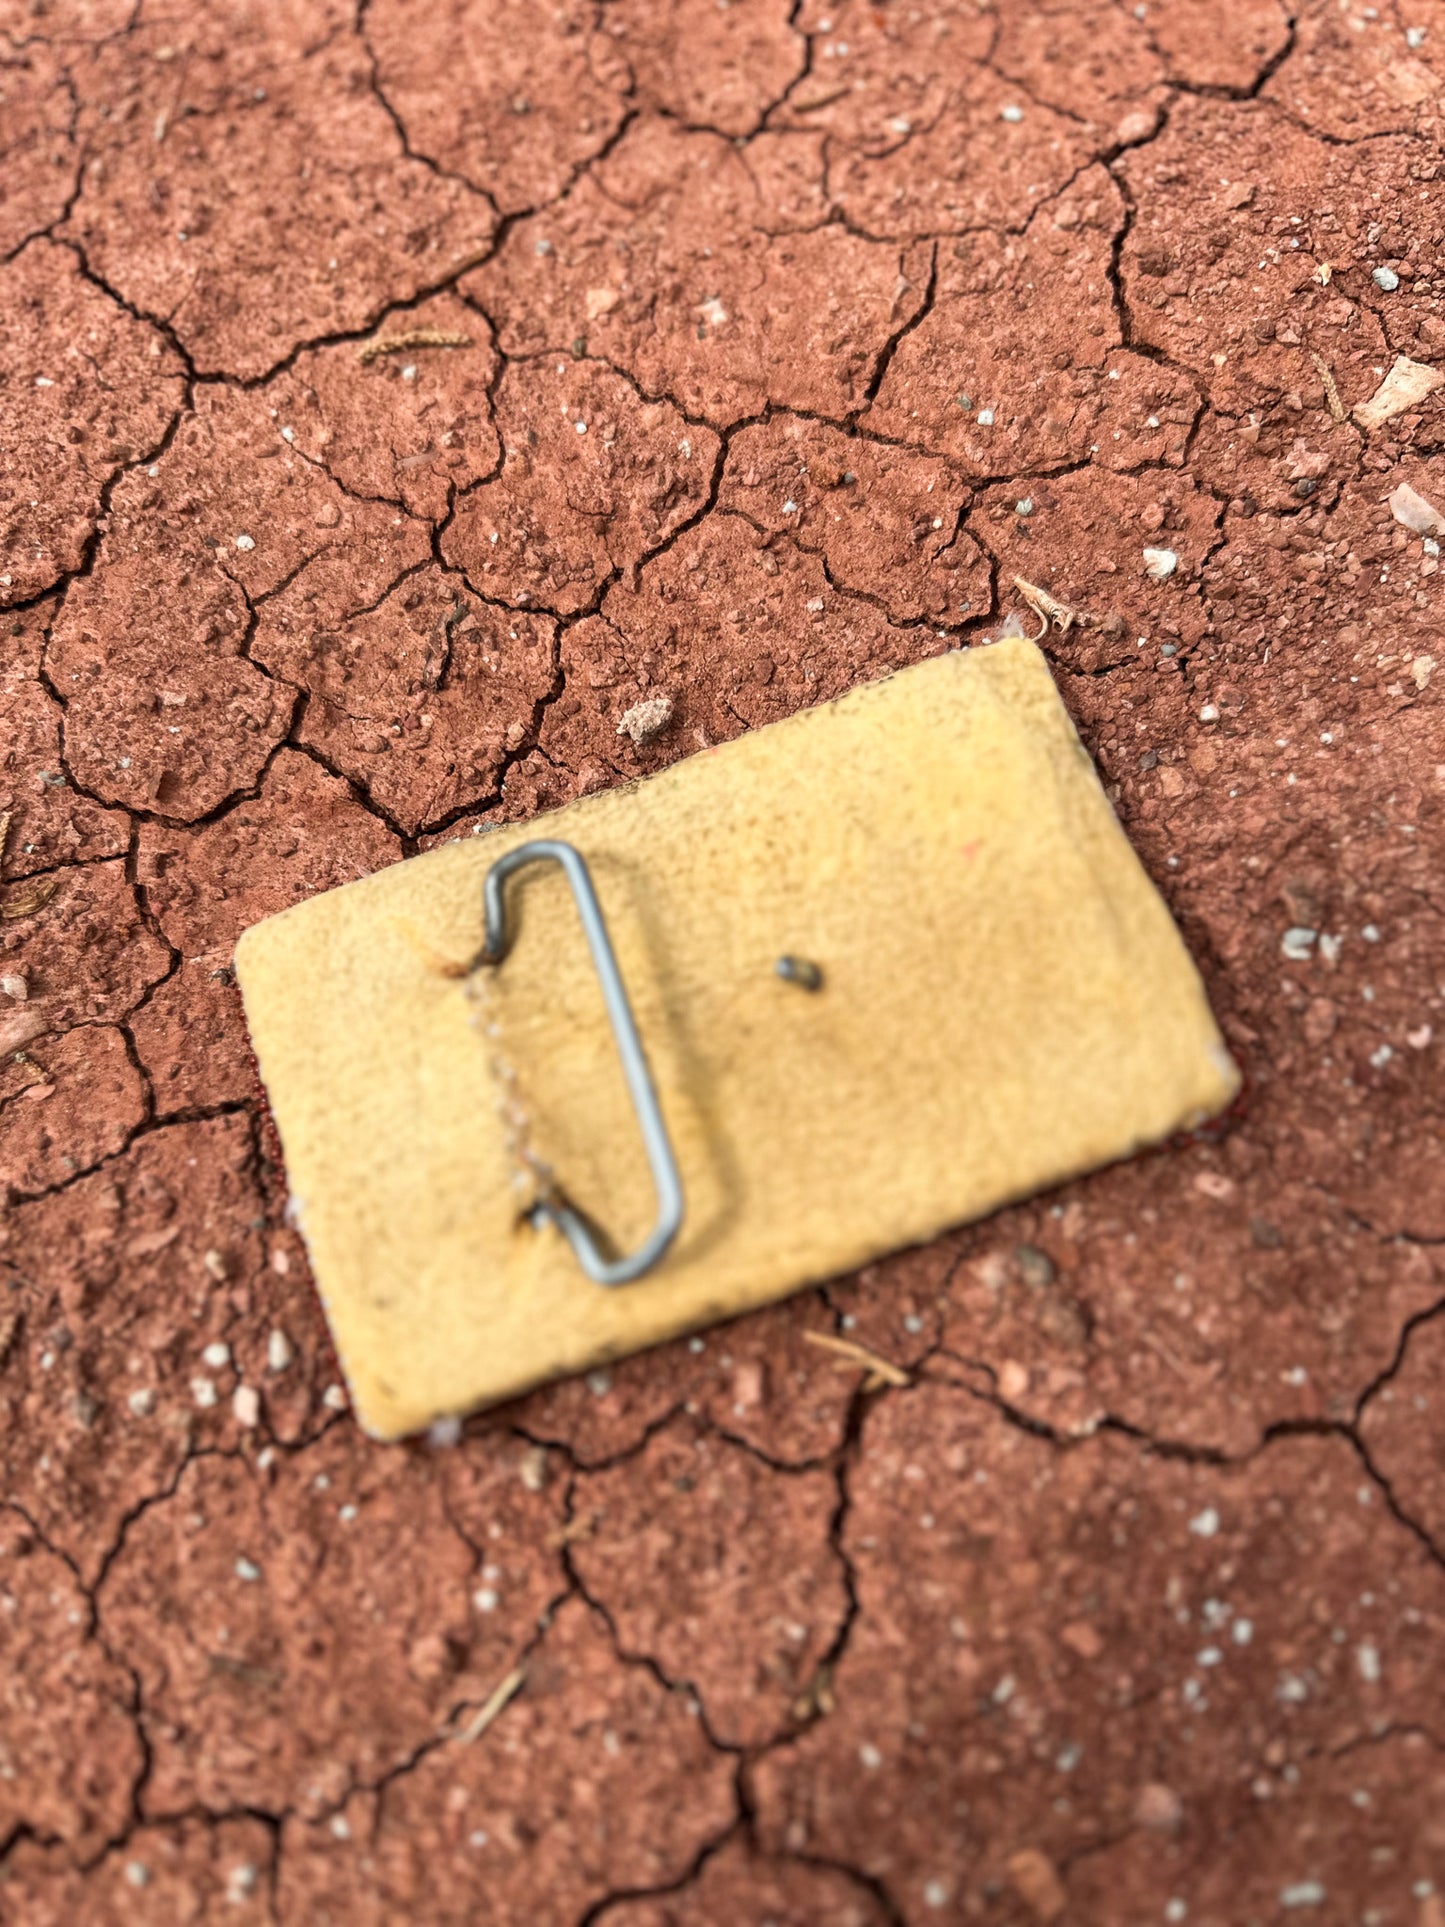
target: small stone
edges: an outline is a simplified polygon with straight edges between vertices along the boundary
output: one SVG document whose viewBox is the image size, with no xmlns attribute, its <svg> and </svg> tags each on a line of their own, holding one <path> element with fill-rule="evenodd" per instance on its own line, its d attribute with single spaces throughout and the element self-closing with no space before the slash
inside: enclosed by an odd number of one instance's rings
<svg viewBox="0 0 1445 1927">
<path fill-rule="evenodd" d="M 155 1409 L 156 1397 L 154 1390 L 150 1388 L 141 1388 L 128 1395 L 127 1404 L 131 1413 L 138 1417 L 148 1416 Z"/>
<path fill-rule="evenodd" d="M 1000 118 L 1010 124 L 1018 124 L 1024 120 L 1024 109 L 1014 104 L 1004 105 L 1000 112 Z"/>
<path fill-rule="evenodd" d="M 632 706 L 624 713 L 617 726 L 617 735 L 628 737 L 637 748 L 651 741 L 666 728 L 674 713 L 674 702 L 668 694 L 661 694 L 643 700 Z"/>
<path fill-rule="evenodd" d="M 1135 1823 L 1144 1830 L 1157 1833 L 1172 1833 L 1181 1825 L 1183 1817 L 1183 1804 L 1178 1794 L 1166 1784 L 1155 1782 L 1141 1786 L 1136 1796 L 1133 1812 Z"/>
<path fill-rule="evenodd" d="M 243 552 L 250 552 L 256 547 L 254 537 L 242 532 L 234 537 L 235 548 Z"/>
<path fill-rule="evenodd" d="M 1053 1862 L 1038 1848 L 1025 1848 L 1012 1855 L 1007 1864 L 1008 1877 L 1015 1891 L 1036 1919 L 1046 1923 L 1058 1920 L 1063 1914 L 1067 1905 L 1067 1895 Z"/>
<path fill-rule="evenodd" d="M 1384 292 L 1393 292 L 1397 290 L 1400 284 L 1400 278 L 1398 274 L 1387 266 L 1380 266 L 1373 271 L 1372 278 L 1377 286 Z"/>
<path fill-rule="evenodd" d="M 198 1377 L 190 1381 L 191 1394 L 197 1406 L 203 1409 L 210 1409 L 217 1404 L 217 1391 L 214 1381 L 208 1378 Z"/>
<path fill-rule="evenodd" d="M 132 1888 L 143 1889 L 150 1883 L 150 1873 L 148 1867 L 142 1862 L 133 1860 L 127 1863 L 125 1870 L 126 1881 Z"/>
<path fill-rule="evenodd" d="M 1081 1658 L 1092 1661 L 1098 1658 L 1104 1650 L 1104 1641 L 1098 1630 L 1092 1623 L 1085 1621 L 1075 1621 L 1065 1626 L 1060 1633 L 1061 1642 Z"/>
<path fill-rule="evenodd" d="M 765 1393 L 765 1380 L 763 1365 L 756 1361 L 749 1361 L 738 1366 L 734 1374 L 732 1387 L 734 1411 L 739 1414 L 755 1410 L 763 1404 Z"/>
<path fill-rule="evenodd" d="M 260 1398 L 256 1389 L 246 1385 L 238 1385 L 232 1395 L 232 1410 L 237 1423 L 245 1429 L 253 1429 L 258 1425 L 260 1414 Z"/>
<path fill-rule="evenodd" d="M 284 1372 L 292 1362 L 293 1354 L 291 1345 L 284 1331 L 279 1328 L 273 1328 L 269 1333 L 267 1345 L 267 1367 L 270 1372 L 277 1374 Z"/>
<path fill-rule="evenodd" d="M 1220 1515 L 1216 1508 L 1211 1506 L 1203 1509 L 1189 1521 L 1189 1531 L 1197 1536 L 1209 1538 L 1217 1534 L 1220 1524 Z"/>
<path fill-rule="evenodd" d="M 539 1494 L 545 1489 L 549 1478 L 549 1465 L 547 1450 L 540 1446 L 531 1446 L 524 1455 L 519 1467 L 519 1477 L 526 1490 Z"/>
<path fill-rule="evenodd" d="M 231 1354 L 229 1345 L 221 1341 L 215 1341 L 205 1347 L 202 1355 L 204 1363 L 213 1370 L 222 1370 L 231 1363 Z"/>
<path fill-rule="evenodd" d="M 1407 483 L 1401 482 L 1388 497 L 1389 506 L 1396 522 L 1422 536 L 1436 537 L 1445 532 L 1445 520 L 1431 502 Z"/>
<path fill-rule="evenodd" d="M 1304 962 L 1311 960 L 1318 932 L 1305 926 L 1294 926 L 1286 930 L 1281 941 L 1281 952 L 1288 960 Z"/>
<path fill-rule="evenodd" d="M 316 511 L 313 519 L 316 526 L 323 528 L 333 528 L 339 525 L 341 518 L 341 512 L 337 504 L 328 502 L 321 505 Z"/>
<path fill-rule="evenodd" d="M 430 1447 L 435 1450 L 443 1450 L 456 1447 L 461 1442 L 462 1432 L 462 1420 L 454 1415 L 446 1415 L 433 1421 L 428 1429 L 427 1440 Z"/>
<path fill-rule="evenodd" d="M 1160 119 L 1160 110 L 1156 107 L 1135 110 L 1124 116 L 1114 129 L 1114 144 L 1121 147 L 1135 145 L 1150 139 L 1157 130 Z"/>
<path fill-rule="evenodd" d="M 13 1001 L 24 1002 L 28 996 L 28 981 L 25 976 L 16 974 L 0 975 L 0 992 Z"/>
<path fill-rule="evenodd" d="M 1178 554 L 1171 549 L 1146 547 L 1142 552 L 1145 571 L 1153 580 L 1162 581 L 1173 575 L 1178 567 Z"/>
<path fill-rule="evenodd" d="M 234 1569 L 236 1576 L 245 1583 L 254 1583 L 260 1580 L 261 1575 L 260 1568 L 251 1560 L 243 1555 L 236 1559 Z"/>
<path fill-rule="evenodd" d="M 241 1863 L 229 1870 L 226 1879 L 226 1892 L 228 1901 L 234 1905 L 239 1905 L 255 1891 L 259 1877 L 258 1869 L 252 1863 Z"/>
<path fill-rule="evenodd" d="M 1026 1366 L 1015 1360 L 1005 1360 L 999 1368 L 997 1378 L 998 1394 L 1007 1402 L 1014 1403 L 1026 1395 L 1030 1384 L 1030 1375 Z"/>
<path fill-rule="evenodd" d="M 327 1386 L 322 1396 L 323 1407 L 335 1411 L 345 1411 L 347 1407 L 347 1395 L 343 1386 L 334 1383 Z"/>
<path fill-rule="evenodd" d="M 1396 360 L 1371 398 L 1355 407 L 1353 416 L 1358 425 L 1368 430 L 1375 429 L 1417 405 L 1445 383 L 1445 374 L 1434 368 L 1401 355 Z"/>
<path fill-rule="evenodd" d="M 1199 721 L 1206 723 L 1213 723 L 1218 721 L 1220 716 L 1219 708 L 1214 703 L 1207 703 L 1200 708 L 1199 715 Z"/>
<path fill-rule="evenodd" d="M 1024 1282 L 1034 1290 L 1044 1290 L 1054 1283 L 1057 1273 L 1053 1261 L 1046 1252 L 1033 1245 L 1022 1244 L 1014 1250 L 1014 1261 Z"/>
<path fill-rule="evenodd" d="M 455 1671 L 456 1656 L 450 1643 L 442 1633 L 433 1632 L 423 1635 L 412 1642 L 407 1654 L 407 1668 L 414 1679 L 423 1686 L 437 1685 Z"/>
</svg>

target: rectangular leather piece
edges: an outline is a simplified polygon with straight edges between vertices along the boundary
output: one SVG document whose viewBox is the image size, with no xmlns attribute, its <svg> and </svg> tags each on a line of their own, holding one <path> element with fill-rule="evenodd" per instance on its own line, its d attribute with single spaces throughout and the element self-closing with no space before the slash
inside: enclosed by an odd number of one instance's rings
<svg viewBox="0 0 1445 1927">
<path fill-rule="evenodd" d="M 1036 648 L 1018 639 L 943 656 L 545 818 L 448 845 L 288 910 L 245 933 L 236 960 L 254 1045 L 284 1150 L 293 1203 L 361 1423 L 387 1439 L 728 1317 L 1163 1139 L 1227 1105 L 1239 1082 L 1182 939 L 1116 820 Z M 506 885 L 515 942 L 502 965 L 471 968 L 482 944 L 482 878 L 503 851 L 540 835 L 571 841 L 589 862 L 682 1171 L 687 1216 L 658 1269 L 612 1291 L 588 1281 L 560 1233 L 526 1218 L 541 1164 L 621 1250 L 640 1241 L 655 1215 L 651 1179 L 571 893 L 555 864 L 526 869 Z M 824 985 L 811 993 L 775 974 L 784 953 L 817 962 Z"/>
</svg>

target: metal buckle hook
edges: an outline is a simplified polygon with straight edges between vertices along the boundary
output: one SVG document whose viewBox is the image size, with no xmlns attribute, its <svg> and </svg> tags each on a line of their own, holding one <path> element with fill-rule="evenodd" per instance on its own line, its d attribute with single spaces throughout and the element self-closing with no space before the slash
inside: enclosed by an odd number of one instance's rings
<svg viewBox="0 0 1445 1927">
<path fill-rule="evenodd" d="M 522 844 L 497 860 L 486 874 L 483 889 L 485 942 L 477 964 L 499 966 L 510 949 L 504 895 L 506 878 L 532 862 L 551 860 L 559 863 L 570 885 L 599 980 L 628 1090 L 636 1113 L 657 1196 L 659 1213 L 651 1233 L 632 1253 L 613 1260 L 606 1258 L 586 1221 L 560 1194 L 538 1200 L 532 1214 L 553 1223 L 566 1237 L 584 1271 L 594 1281 L 609 1288 L 636 1280 L 659 1263 L 683 1223 L 684 1199 L 679 1172 L 626 991 L 587 864 L 576 847 L 562 840 L 538 840 Z"/>
</svg>

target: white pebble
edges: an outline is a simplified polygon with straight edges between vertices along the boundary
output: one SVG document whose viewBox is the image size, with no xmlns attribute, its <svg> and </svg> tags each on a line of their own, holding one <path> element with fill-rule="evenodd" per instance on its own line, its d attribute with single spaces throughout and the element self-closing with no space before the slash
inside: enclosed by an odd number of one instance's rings
<svg viewBox="0 0 1445 1927">
<path fill-rule="evenodd" d="M 428 1429 L 428 1444 L 434 1449 L 449 1449 L 459 1444 L 462 1434 L 462 1420 L 454 1415 L 447 1415 L 434 1420 Z"/>
<path fill-rule="evenodd" d="M 1318 935 L 1315 930 L 1300 925 L 1287 929 L 1281 940 L 1281 953 L 1290 961 L 1310 961 Z"/>
<path fill-rule="evenodd" d="M 245 1429 L 253 1429 L 258 1425 L 260 1414 L 260 1398 L 256 1389 L 246 1385 L 238 1385 L 232 1395 L 232 1410 L 237 1423 Z"/>
<path fill-rule="evenodd" d="M 146 1417 L 154 1410 L 156 1399 L 154 1391 L 148 1387 L 130 1393 L 127 1401 L 130 1411 L 137 1417 Z"/>
<path fill-rule="evenodd" d="M 1006 122 L 1013 124 L 1020 123 L 1024 118 L 1024 110 L 1016 105 L 1010 104 L 1004 106 L 1001 110 L 1000 117 Z"/>
<path fill-rule="evenodd" d="M 1427 36 L 1427 29 L 1419 26 L 1406 29 L 1406 39 L 1408 47 L 1412 50 L 1418 50 L 1424 43 Z"/>
<path fill-rule="evenodd" d="M 217 1402 L 217 1390 L 213 1381 L 202 1376 L 190 1380 L 190 1390 L 195 1403 L 204 1410 L 214 1407 Z"/>
<path fill-rule="evenodd" d="M 1394 292 L 1400 286 L 1400 279 L 1397 273 L 1390 268 L 1382 266 L 1373 271 L 1372 279 L 1381 290 L 1387 292 Z"/>
<path fill-rule="evenodd" d="M 326 1387 L 322 1397 L 322 1402 L 325 1408 L 334 1411 L 344 1411 L 347 1407 L 347 1396 L 345 1390 L 340 1384 L 334 1383 Z"/>
<path fill-rule="evenodd" d="M 1189 1531 L 1195 1535 L 1206 1538 L 1212 1537 L 1219 1531 L 1220 1515 L 1213 1506 L 1205 1508 L 1189 1521 Z"/>
<path fill-rule="evenodd" d="M 1145 547 L 1142 552 L 1145 570 L 1153 580 L 1162 581 L 1173 575 L 1178 567 L 1178 553 L 1170 549 Z"/>
<path fill-rule="evenodd" d="M 234 1569 L 237 1577 L 247 1583 L 255 1583 L 261 1578 L 260 1568 L 246 1556 L 237 1557 Z"/>
<path fill-rule="evenodd" d="M 284 1331 L 279 1328 L 274 1328 L 269 1332 L 267 1348 L 267 1367 L 273 1373 L 283 1373 L 292 1362 L 293 1354 L 291 1345 Z"/>
<path fill-rule="evenodd" d="M 1363 940 L 1370 943 L 1376 943 L 1380 941 L 1380 933 L 1378 927 L 1372 924 L 1368 924 L 1362 928 L 1361 933 Z"/>
<path fill-rule="evenodd" d="M 205 1364 L 215 1370 L 224 1369 L 231 1361 L 230 1347 L 225 1342 L 215 1341 L 205 1346 L 202 1356 Z"/>
<path fill-rule="evenodd" d="M 1216 704 L 1208 703 L 1201 707 L 1199 714 L 1199 721 L 1206 723 L 1213 723 L 1219 720 L 1220 712 Z"/>
<path fill-rule="evenodd" d="M 859 1758 L 863 1766 L 870 1770 L 876 1770 L 882 1763 L 882 1755 L 878 1748 L 870 1743 L 864 1742 L 859 1748 Z"/>
<path fill-rule="evenodd" d="M 499 1595 L 495 1588 L 485 1586 L 478 1589 L 473 1596 L 473 1603 L 478 1611 L 485 1614 L 495 1611 L 499 1603 Z"/>
<path fill-rule="evenodd" d="M 139 1861 L 129 1861 L 125 1869 L 125 1877 L 128 1884 L 134 1888 L 139 1889 L 146 1887 L 150 1879 L 149 1869 L 145 1864 Z"/>
<path fill-rule="evenodd" d="M 640 747 L 653 739 L 664 730 L 673 716 L 674 706 L 672 697 L 664 693 L 643 700 L 631 706 L 618 721 L 616 734 L 630 739 L 634 745 Z"/>
<path fill-rule="evenodd" d="M 229 1871 L 226 1885 L 227 1899 L 233 1904 L 240 1904 L 255 1891 L 259 1877 L 257 1868 L 251 1863 L 240 1863 Z"/>
<path fill-rule="evenodd" d="M 1281 1889 L 1279 1897 L 1281 1907 L 1291 1909 L 1320 1906 L 1326 1898 L 1326 1890 L 1323 1884 L 1313 1879 L 1292 1884 Z"/>
<path fill-rule="evenodd" d="M 1235 1621 L 1231 1629 L 1231 1636 L 1235 1644 L 1246 1646 L 1252 1641 L 1253 1631 L 1253 1625 L 1251 1620 L 1247 1618 L 1240 1618 Z"/>
<path fill-rule="evenodd" d="M 976 418 L 979 424 L 986 427 L 994 426 L 995 418 L 995 411 L 991 408 L 986 408 L 979 411 Z"/>
<path fill-rule="evenodd" d="M 1360 1677 L 1367 1683 L 1378 1683 L 1381 1677 L 1381 1663 L 1378 1649 L 1371 1643 L 1365 1642 L 1358 1647 L 1356 1656 Z"/>
<path fill-rule="evenodd" d="M 234 537 L 235 547 L 245 553 L 255 549 L 255 540 L 250 534 L 242 533 Z"/>
</svg>

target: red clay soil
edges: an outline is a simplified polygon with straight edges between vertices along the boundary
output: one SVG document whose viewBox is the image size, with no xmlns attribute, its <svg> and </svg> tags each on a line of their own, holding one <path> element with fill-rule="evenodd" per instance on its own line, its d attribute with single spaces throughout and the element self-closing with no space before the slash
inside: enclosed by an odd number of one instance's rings
<svg viewBox="0 0 1445 1927">
<path fill-rule="evenodd" d="M 1391 516 L 1402 481 L 1445 510 L 1445 389 L 1366 432 L 1352 418 L 1398 356 L 1445 368 L 1445 3 L 1349 0 L 797 0 L 241 0 L 222 9 L 124 0 L 0 0 L 0 1456 L 0 1919 L 7 1923 L 526 1923 L 528 1927 L 928 1927 L 931 1922 L 1445 1927 L 1445 755 L 1438 544 Z M 1092 619 L 1047 639 L 1064 699 L 1200 963 L 1248 1088 L 1224 1125 L 760 1315 L 474 1420 L 456 1445 L 374 1446 L 351 1421 L 260 1115 L 229 958 L 250 921 L 421 848 L 643 773 L 914 660 L 996 634 L 1019 573 Z M 807 1338 L 848 1336 L 895 1367 L 880 1390 Z M 671 726 L 635 747 L 618 718 L 666 694 Z"/>
</svg>

